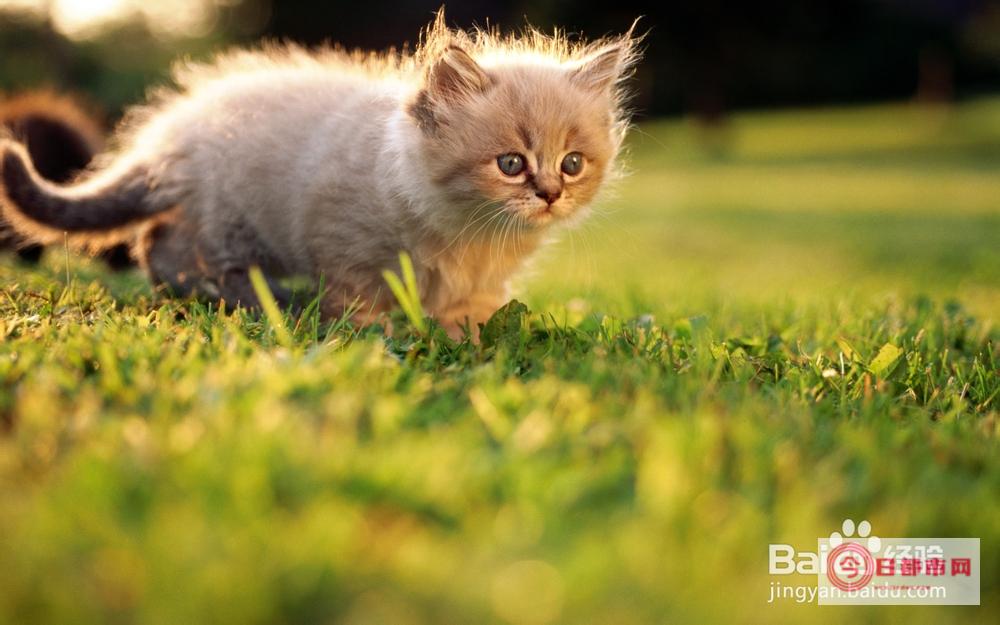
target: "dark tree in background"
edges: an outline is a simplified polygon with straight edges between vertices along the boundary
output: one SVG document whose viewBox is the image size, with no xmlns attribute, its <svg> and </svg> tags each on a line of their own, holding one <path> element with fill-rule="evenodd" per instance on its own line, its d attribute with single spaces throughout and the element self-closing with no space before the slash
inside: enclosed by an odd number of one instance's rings
<svg viewBox="0 0 1000 625">
<path fill-rule="evenodd" d="M 694 113 L 709 122 L 732 109 L 825 104 L 911 98 L 946 101 L 951 98 L 1000 91 L 1000 0 L 763 0 L 747 2 L 715 0 L 653 2 L 621 0 L 600 5 L 566 0 L 515 1 L 469 0 L 447 6 L 447 21 L 455 26 L 494 25 L 507 29 L 523 27 L 526 20 L 546 31 L 558 26 L 571 33 L 589 36 L 623 32 L 641 15 L 640 31 L 647 32 L 645 59 L 638 71 L 636 109 L 647 115 Z M 441 4 L 438 0 L 335 2 L 319 0 L 245 0 L 220 4 L 215 30 L 195 40 L 165 42 L 150 36 L 141 26 L 122 26 L 90 41 L 75 44 L 45 32 L 44 26 L 0 21 L 0 54 L 6 59 L 0 67 L 0 88 L 13 89 L 33 82 L 25 77 L 45 75 L 49 84 L 88 91 L 113 110 L 139 96 L 145 84 L 162 78 L 168 59 L 180 53 L 200 56 L 228 42 L 247 43 L 263 36 L 316 44 L 330 40 L 352 47 L 383 49 L 413 42 Z M 43 33 L 33 37 L 24 33 L 32 28 Z"/>
</svg>

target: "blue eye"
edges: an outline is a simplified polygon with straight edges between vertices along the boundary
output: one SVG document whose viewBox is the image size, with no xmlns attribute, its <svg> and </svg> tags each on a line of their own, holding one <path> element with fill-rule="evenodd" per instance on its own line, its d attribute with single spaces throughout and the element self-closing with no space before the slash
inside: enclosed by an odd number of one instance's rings
<svg viewBox="0 0 1000 625">
<path fill-rule="evenodd" d="M 564 157 L 561 166 L 562 171 L 567 175 L 574 176 L 581 172 L 584 164 L 584 158 L 582 154 L 578 152 L 571 152 Z"/>
<path fill-rule="evenodd" d="M 522 155 L 515 153 L 509 153 L 499 156 L 497 159 L 498 166 L 502 173 L 508 176 L 515 176 L 521 173 L 525 168 L 525 159 Z"/>
</svg>

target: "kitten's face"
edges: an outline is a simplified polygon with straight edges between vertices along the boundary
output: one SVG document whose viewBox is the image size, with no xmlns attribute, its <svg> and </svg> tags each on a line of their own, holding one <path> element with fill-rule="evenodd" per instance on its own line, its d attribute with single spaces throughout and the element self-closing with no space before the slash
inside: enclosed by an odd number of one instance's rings
<svg viewBox="0 0 1000 625">
<path fill-rule="evenodd" d="M 467 64 L 472 60 L 463 56 L 460 73 L 447 79 L 474 81 L 472 92 L 433 104 L 426 123 L 433 124 L 432 132 L 425 132 L 426 157 L 433 182 L 454 202 L 442 218 L 452 228 L 487 222 L 494 215 L 499 222 L 502 215 L 523 228 L 538 229 L 581 218 L 604 182 L 618 149 L 614 117 L 614 101 L 607 83 L 596 85 L 580 78 L 580 68 L 569 69 L 553 66 L 510 65 L 485 69 Z"/>
</svg>

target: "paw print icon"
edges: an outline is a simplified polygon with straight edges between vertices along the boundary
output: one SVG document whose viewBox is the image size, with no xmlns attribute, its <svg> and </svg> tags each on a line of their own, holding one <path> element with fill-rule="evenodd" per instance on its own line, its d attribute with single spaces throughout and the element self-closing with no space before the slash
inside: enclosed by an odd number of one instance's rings
<svg viewBox="0 0 1000 625">
<path fill-rule="evenodd" d="M 837 531 L 832 532 L 829 539 L 829 544 L 831 548 L 835 548 L 844 543 L 845 539 L 852 539 L 856 538 L 860 541 L 866 538 L 865 545 L 870 553 L 876 553 L 880 551 L 882 546 L 880 537 L 871 534 L 872 529 L 869 521 L 863 520 L 856 525 L 852 519 L 845 519 L 841 527 L 842 533 Z"/>
</svg>

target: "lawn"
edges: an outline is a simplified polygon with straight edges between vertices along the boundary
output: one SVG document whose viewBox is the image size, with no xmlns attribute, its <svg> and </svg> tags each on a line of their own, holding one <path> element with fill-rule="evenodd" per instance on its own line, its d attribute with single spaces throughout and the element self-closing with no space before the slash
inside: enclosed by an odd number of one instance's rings
<svg viewBox="0 0 1000 625">
<path fill-rule="evenodd" d="M 588 224 L 547 251 L 516 286 L 517 300 L 489 323 L 482 345 L 452 344 L 437 332 L 419 333 L 399 315 L 390 340 L 375 330 L 228 313 L 156 297 L 137 275 L 112 275 L 96 263 L 53 249 L 38 269 L 0 260 L 0 623 L 177 623 L 522 624 L 994 622 L 1000 619 L 1000 353 L 1000 100 L 983 99 L 945 110 L 897 106 L 738 115 L 712 131 L 683 120 L 646 123 L 631 137 L 631 174 Z M 777 542 L 811 547 L 847 518 L 868 519 L 879 536 L 982 538 L 982 607 L 835 608 L 768 602 L 767 544 Z"/>
</svg>

